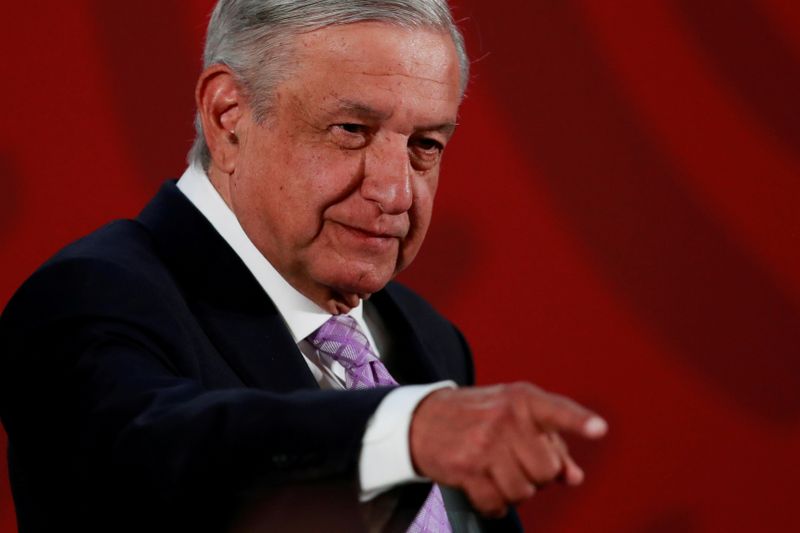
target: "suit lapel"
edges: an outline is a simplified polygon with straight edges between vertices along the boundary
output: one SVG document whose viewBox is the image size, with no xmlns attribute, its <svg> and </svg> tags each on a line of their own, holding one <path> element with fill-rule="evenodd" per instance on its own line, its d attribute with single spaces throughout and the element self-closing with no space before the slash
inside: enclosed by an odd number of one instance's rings
<svg viewBox="0 0 800 533">
<path fill-rule="evenodd" d="M 434 351 L 424 341 L 418 327 L 413 323 L 411 310 L 404 307 L 401 303 L 392 293 L 391 286 L 375 294 L 369 299 L 380 315 L 394 341 L 393 355 L 387 362 L 387 367 L 394 378 L 401 384 L 410 384 L 429 383 L 449 378 L 444 370 L 437 365 Z"/>
<path fill-rule="evenodd" d="M 167 182 L 137 219 L 149 230 L 159 254 L 172 273 L 186 300 L 213 345 L 246 385 L 278 392 L 287 392 L 302 388 L 318 388 L 317 383 L 300 354 L 294 341 L 276 307 L 241 260 L 207 220 L 177 188 L 174 182 Z"/>
</svg>

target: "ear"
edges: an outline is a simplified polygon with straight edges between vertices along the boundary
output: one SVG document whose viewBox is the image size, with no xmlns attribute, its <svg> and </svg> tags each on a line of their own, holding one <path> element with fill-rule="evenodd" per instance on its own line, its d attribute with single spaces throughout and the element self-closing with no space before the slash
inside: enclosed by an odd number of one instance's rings
<svg viewBox="0 0 800 533">
<path fill-rule="evenodd" d="M 213 65 L 202 73 L 197 83 L 195 95 L 196 103 L 200 116 L 206 141 L 210 151 L 213 165 L 226 174 L 231 174 L 235 168 L 236 160 L 239 150 L 239 143 L 237 133 L 237 126 L 242 118 L 246 102 L 232 71 L 226 65 Z"/>
</svg>

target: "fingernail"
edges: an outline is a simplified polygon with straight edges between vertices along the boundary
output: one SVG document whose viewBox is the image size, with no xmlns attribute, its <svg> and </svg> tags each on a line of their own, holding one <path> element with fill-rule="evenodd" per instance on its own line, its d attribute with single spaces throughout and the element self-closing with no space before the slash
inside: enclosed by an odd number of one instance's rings
<svg viewBox="0 0 800 533">
<path fill-rule="evenodd" d="M 601 418 L 597 416 L 594 416 L 585 423 L 584 428 L 584 432 L 587 436 L 592 437 L 598 437 L 602 436 L 607 432 L 608 428 L 608 424 Z"/>
</svg>

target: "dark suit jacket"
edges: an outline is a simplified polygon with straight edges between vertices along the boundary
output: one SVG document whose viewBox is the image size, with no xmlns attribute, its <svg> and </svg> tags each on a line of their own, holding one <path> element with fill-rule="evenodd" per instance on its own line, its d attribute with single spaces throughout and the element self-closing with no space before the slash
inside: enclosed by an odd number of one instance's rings
<svg viewBox="0 0 800 533">
<path fill-rule="evenodd" d="M 361 391 L 320 391 L 276 308 L 234 252 L 172 183 L 167 183 L 136 220 L 116 221 L 64 249 L 39 269 L 16 294 L 0 318 L 0 414 L 9 436 L 10 473 L 21 530 L 174 530 L 225 530 L 255 487 L 281 487 L 309 480 L 354 480 L 362 435 L 367 421 L 390 388 Z M 459 332 L 420 298 L 399 284 L 392 283 L 371 298 L 402 353 L 390 370 L 401 383 L 422 383 L 448 378 L 465 385 L 474 381 L 470 353 Z"/>
</svg>

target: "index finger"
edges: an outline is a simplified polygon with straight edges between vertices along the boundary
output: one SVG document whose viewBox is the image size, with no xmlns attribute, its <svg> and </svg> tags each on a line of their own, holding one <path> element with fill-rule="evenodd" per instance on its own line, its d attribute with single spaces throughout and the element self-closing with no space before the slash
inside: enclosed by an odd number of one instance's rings
<svg viewBox="0 0 800 533">
<path fill-rule="evenodd" d="M 546 431 L 565 431 L 577 434 L 587 438 L 594 439 L 604 436 L 608 430 L 608 424 L 603 418 L 569 398 L 559 395 L 546 392 L 540 389 L 535 389 L 529 397 L 528 405 L 535 422 Z"/>
</svg>

